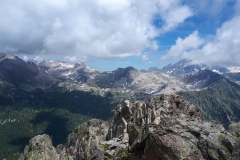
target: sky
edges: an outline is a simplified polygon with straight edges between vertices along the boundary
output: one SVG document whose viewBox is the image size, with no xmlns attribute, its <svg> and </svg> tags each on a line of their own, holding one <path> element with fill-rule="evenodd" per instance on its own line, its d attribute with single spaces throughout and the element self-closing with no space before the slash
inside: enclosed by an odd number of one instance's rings
<svg viewBox="0 0 240 160">
<path fill-rule="evenodd" d="M 193 63 L 203 63 L 211 65 L 236 66 L 240 66 L 240 0 L 153 0 L 149 1 L 143 0 L 36 0 L 1 0 L 0 7 L 0 52 L 16 55 L 25 60 L 33 59 L 39 61 L 51 59 L 73 63 L 82 62 L 89 66 L 99 70 L 113 70 L 120 67 L 132 66 L 138 69 L 147 69 L 151 67 L 156 67 L 160 68 L 184 58 L 192 60 Z"/>
</svg>

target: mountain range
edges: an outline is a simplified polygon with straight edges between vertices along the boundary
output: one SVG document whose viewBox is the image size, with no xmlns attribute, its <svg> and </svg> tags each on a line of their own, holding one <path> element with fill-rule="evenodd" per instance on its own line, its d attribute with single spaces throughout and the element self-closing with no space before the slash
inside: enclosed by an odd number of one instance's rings
<svg viewBox="0 0 240 160">
<path fill-rule="evenodd" d="M 132 67 L 123 68 L 119 68 L 113 71 L 99 71 L 89 67 L 82 63 L 72 64 L 60 61 L 48 60 L 42 62 L 30 61 L 27 62 L 15 56 L 3 53 L 0 53 L 0 131 L 0 148 L 5 148 L 0 151 L 0 159 L 17 159 L 30 138 L 36 135 L 45 133 L 52 136 L 54 145 L 66 143 L 65 137 L 76 127 L 81 123 L 93 118 L 99 118 L 105 120 L 110 120 L 116 105 L 122 103 L 126 100 L 144 100 L 160 94 L 178 93 L 193 104 L 199 107 L 206 119 L 220 121 L 226 129 L 230 123 L 240 121 L 240 67 L 234 67 L 210 66 L 203 64 L 192 64 L 190 60 L 183 59 L 175 64 L 170 64 L 161 69 L 155 68 L 151 68 L 147 70 L 138 70 Z"/>
</svg>

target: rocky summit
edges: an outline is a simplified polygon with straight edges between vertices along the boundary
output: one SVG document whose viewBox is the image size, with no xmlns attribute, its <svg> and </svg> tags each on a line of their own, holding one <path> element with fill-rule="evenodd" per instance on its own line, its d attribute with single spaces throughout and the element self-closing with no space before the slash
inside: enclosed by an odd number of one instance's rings
<svg viewBox="0 0 240 160">
<path fill-rule="evenodd" d="M 203 116 L 199 108 L 186 101 L 180 96 L 175 94 L 165 95 L 162 94 L 146 101 L 139 101 L 131 102 L 127 100 L 123 105 L 119 104 L 116 108 L 113 119 L 111 123 L 96 119 L 91 120 L 77 127 L 68 137 L 68 142 L 67 146 L 59 145 L 55 148 L 52 144 L 51 139 L 48 135 L 40 135 L 35 137 L 30 140 L 19 160 L 31 160 L 35 159 L 42 160 L 54 159 L 65 160 L 106 160 L 110 159 L 123 160 L 205 160 L 240 160 L 240 123 L 231 124 L 227 130 L 219 123 L 215 121 L 206 121 Z"/>
</svg>

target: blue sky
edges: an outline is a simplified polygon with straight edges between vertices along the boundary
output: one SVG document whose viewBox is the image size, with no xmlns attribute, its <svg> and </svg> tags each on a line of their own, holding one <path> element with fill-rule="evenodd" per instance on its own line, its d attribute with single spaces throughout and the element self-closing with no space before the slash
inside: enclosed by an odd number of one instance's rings
<svg viewBox="0 0 240 160">
<path fill-rule="evenodd" d="M 0 51 L 7 53 L 16 55 L 26 60 L 33 59 L 41 61 L 47 59 L 52 59 L 70 62 L 70 63 L 83 62 L 87 65 L 100 70 L 113 70 L 120 67 L 132 66 L 138 69 L 147 69 L 151 67 L 156 67 L 161 68 L 167 64 L 176 62 L 180 59 L 187 58 L 196 63 L 201 63 L 222 65 L 229 66 L 239 66 L 240 52 L 240 0 L 153 0 L 149 1 L 141 0 L 81 0 L 54 0 L 50 1 L 46 0 L 27 0 L 23 1 L 17 0 L 2 0 L 0 6 Z"/>
</svg>

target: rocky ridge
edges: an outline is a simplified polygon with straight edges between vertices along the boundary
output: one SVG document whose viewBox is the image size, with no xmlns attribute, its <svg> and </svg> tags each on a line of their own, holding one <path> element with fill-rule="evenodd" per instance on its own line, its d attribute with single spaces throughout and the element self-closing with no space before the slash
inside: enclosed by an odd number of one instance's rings
<svg viewBox="0 0 240 160">
<path fill-rule="evenodd" d="M 99 74 L 99 72 L 89 67 L 88 67 L 83 63 L 79 63 L 73 64 L 59 61 L 47 60 L 49 61 L 44 61 L 37 64 L 39 67 L 41 69 L 50 75 L 60 80 L 65 81 L 77 83 L 84 83 L 89 79 L 97 74 Z"/>
<path fill-rule="evenodd" d="M 186 59 L 182 59 L 180 60 L 174 64 L 170 64 L 164 67 L 163 67 L 162 71 L 166 73 L 168 73 L 175 76 L 183 75 L 184 74 L 197 72 L 203 70 L 210 70 L 219 74 L 230 73 L 236 72 L 235 73 L 239 72 L 239 68 L 237 67 L 227 67 L 214 65 L 210 65 L 194 63 L 192 60 Z"/>
<path fill-rule="evenodd" d="M 5 54 L 0 52 L 0 83 L 5 85 L 1 85 L 1 91 L 5 89 L 6 88 L 8 88 L 8 91 L 6 89 L 5 93 L 12 89 L 16 88 L 20 88 L 29 91 L 33 90 L 37 88 L 41 88 L 43 90 L 47 89 L 53 86 L 51 85 L 56 82 L 56 79 L 55 79 L 50 75 L 46 73 L 40 69 L 38 67 L 35 63 L 30 62 L 26 62 L 16 56 Z"/>
<path fill-rule="evenodd" d="M 205 121 L 199 108 L 186 101 L 180 96 L 175 94 L 167 95 L 163 94 L 150 99 L 145 102 L 141 101 L 131 102 L 126 100 L 124 105 L 119 104 L 116 108 L 112 122 L 110 124 L 101 120 L 95 119 L 89 121 L 76 128 L 68 137 L 68 146 L 59 145 L 55 148 L 52 146 L 50 137 L 46 135 L 37 136 L 31 139 L 29 145 L 25 147 L 24 153 L 20 156 L 19 160 L 46 159 L 59 159 L 63 160 L 68 159 L 78 160 L 85 159 L 91 159 L 100 160 L 104 159 L 133 160 L 186 160 L 201 160 L 205 159 L 214 160 L 239 160 L 240 140 L 239 129 L 240 123 L 230 125 L 227 131 L 222 125 L 215 121 Z"/>
</svg>

